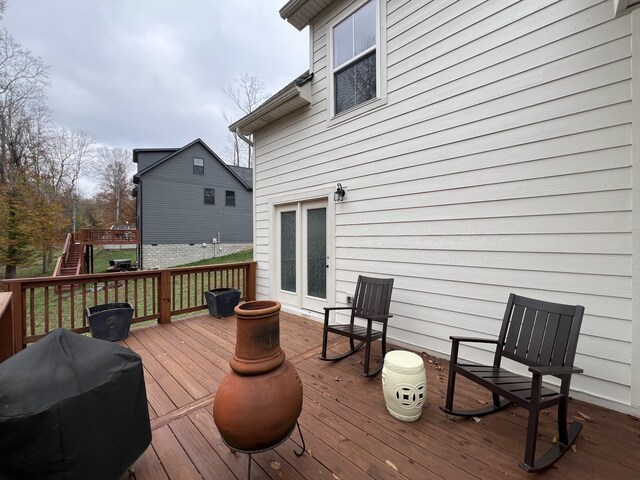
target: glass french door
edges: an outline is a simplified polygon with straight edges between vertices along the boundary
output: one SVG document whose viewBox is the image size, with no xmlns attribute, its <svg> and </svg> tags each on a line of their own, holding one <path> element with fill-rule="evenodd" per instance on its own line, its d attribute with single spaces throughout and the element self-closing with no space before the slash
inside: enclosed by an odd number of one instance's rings
<svg viewBox="0 0 640 480">
<path fill-rule="evenodd" d="M 275 266 L 278 298 L 282 303 L 322 313 L 322 308 L 327 305 L 327 275 L 329 266 L 327 248 L 327 200 L 300 202 L 276 208 L 276 262 Z"/>
</svg>

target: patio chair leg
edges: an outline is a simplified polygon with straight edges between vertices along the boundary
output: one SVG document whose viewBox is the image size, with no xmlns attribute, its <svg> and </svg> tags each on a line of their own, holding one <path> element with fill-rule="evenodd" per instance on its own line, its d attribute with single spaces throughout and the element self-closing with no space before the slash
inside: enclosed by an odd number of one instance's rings
<svg viewBox="0 0 640 480">
<path fill-rule="evenodd" d="M 559 442 L 565 445 L 569 445 L 569 438 L 567 424 L 567 418 L 568 402 L 565 396 L 561 401 L 558 406 L 557 420 L 558 426 L 558 434 Z"/>
<path fill-rule="evenodd" d="M 532 469 L 534 468 L 537 437 L 539 417 L 539 410 L 534 408 L 529 411 L 529 415 L 524 460 L 522 467 L 526 470 L 527 468 Z"/>
<path fill-rule="evenodd" d="M 364 371 L 364 376 L 369 376 L 369 370 L 370 370 L 369 366 L 371 349 L 371 342 L 369 341 L 367 342 L 366 343 L 365 350 Z"/>
</svg>

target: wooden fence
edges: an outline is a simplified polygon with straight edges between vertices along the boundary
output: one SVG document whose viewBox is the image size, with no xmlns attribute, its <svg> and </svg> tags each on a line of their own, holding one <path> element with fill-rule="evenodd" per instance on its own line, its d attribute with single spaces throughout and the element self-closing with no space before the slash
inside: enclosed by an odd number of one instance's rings
<svg viewBox="0 0 640 480">
<path fill-rule="evenodd" d="M 0 296 L 0 361 L 24 348 L 27 344 L 32 343 L 56 328 L 64 328 L 80 333 L 89 332 L 85 309 L 98 304 L 129 302 L 134 308 L 133 324 L 157 319 L 158 323 L 170 323 L 173 316 L 199 311 L 207 308 L 203 292 L 216 288 L 237 288 L 241 293 L 241 301 L 254 300 L 256 292 L 256 262 L 237 263 L 143 271 L 82 275 L 70 277 L 54 277 L 6 280 L 2 282 L 4 291 L 12 294 Z"/>
</svg>

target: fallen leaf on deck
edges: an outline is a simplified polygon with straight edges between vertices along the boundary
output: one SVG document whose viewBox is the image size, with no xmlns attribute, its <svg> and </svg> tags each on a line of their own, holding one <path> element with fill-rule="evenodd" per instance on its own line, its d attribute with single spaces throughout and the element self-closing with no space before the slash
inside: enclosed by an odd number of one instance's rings
<svg viewBox="0 0 640 480">
<path fill-rule="evenodd" d="M 323 377 L 324 376 L 320 373 L 316 374 L 316 376 L 318 379 L 322 379 Z"/>
<path fill-rule="evenodd" d="M 593 419 L 587 415 L 582 412 L 578 411 L 577 413 L 580 417 L 588 422 L 593 422 Z"/>
<path fill-rule="evenodd" d="M 307 452 L 307 454 L 311 457 L 313 457 L 311 449 L 308 449 Z"/>
<path fill-rule="evenodd" d="M 572 444 L 571 446 L 571 450 L 575 453 L 577 453 L 577 448 L 575 444 Z"/>
<path fill-rule="evenodd" d="M 281 469 L 281 465 L 280 463 L 276 461 L 271 461 L 270 464 L 271 468 L 275 470 L 279 470 Z"/>
<path fill-rule="evenodd" d="M 456 421 L 457 417 L 449 414 L 445 414 L 448 419 L 452 421 Z"/>
<path fill-rule="evenodd" d="M 339 477 L 334 473 L 332 473 L 334 479 L 337 480 L 341 480 L 340 477 Z"/>
<path fill-rule="evenodd" d="M 434 361 L 430 359 L 427 361 L 431 364 L 435 363 L 434 362 Z"/>
<path fill-rule="evenodd" d="M 478 402 L 479 403 L 483 405 L 488 405 L 489 402 L 485 400 L 477 400 Z"/>
<path fill-rule="evenodd" d="M 552 444 L 557 444 L 559 440 L 557 435 L 554 435 L 553 439 L 552 437 Z"/>
<path fill-rule="evenodd" d="M 390 461 L 391 460 L 386 460 L 385 463 L 397 471 L 398 471 L 398 469 L 395 464 Z"/>
<path fill-rule="evenodd" d="M 338 376 L 334 378 L 334 381 L 338 382 L 342 380 L 343 379 L 339 376 Z"/>
<path fill-rule="evenodd" d="M 473 416 L 475 417 L 472 417 L 475 422 L 478 423 L 483 423 L 481 418 L 477 417 Z"/>
</svg>

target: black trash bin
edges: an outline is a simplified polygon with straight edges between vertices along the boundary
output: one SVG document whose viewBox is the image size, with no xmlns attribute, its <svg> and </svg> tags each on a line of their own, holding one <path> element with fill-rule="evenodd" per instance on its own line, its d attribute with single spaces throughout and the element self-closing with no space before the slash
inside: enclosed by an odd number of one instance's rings
<svg viewBox="0 0 640 480">
<path fill-rule="evenodd" d="M 234 315 L 234 307 L 238 305 L 240 298 L 240 291 L 234 288 L 218 288 L 203 292 L 206 300 L 210 315 L 219 318 Z"/>
<path fill-rule="evenodd" d="M 114 341 L 128 338 L 131 323 L 134 311 L 130 303 L 108 303 L 87 308 L 86 313 L 92 337 L 104 340 Z"/>
</svg>

